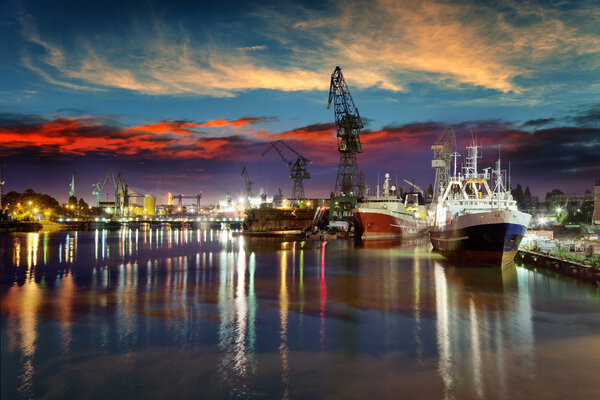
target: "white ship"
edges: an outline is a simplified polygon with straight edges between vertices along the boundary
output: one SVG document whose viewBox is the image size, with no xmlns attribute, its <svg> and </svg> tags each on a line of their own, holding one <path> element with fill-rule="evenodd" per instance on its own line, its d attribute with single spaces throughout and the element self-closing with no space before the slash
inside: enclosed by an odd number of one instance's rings
<svg viewBox="0 0 600 400">
<path fill-rule="evenodd" d="M 513 260 L 531 219 L 531 215 L 518 210 L 510 192 L 506 187 L 506 175 L 501 169 L 500 158 L 496 163 L 492 181 L 493 191 L 488 183 L 490 179 L 490 168 L 486 168 L 482 174 L 477 171 L 478 150 L 479 146 L 473 142 L 467 149 L 466 165 L 463 169 L 463 174 L 456 174 L 456 159 L 459 155 L 454 152 L 454 173 L 443 193 L 435 202 L 435 211 L 433 225 L 430 232 L 431 242 L 435 251 L 446 257 L 498 266 L 509 263 Z"/>
</svg>

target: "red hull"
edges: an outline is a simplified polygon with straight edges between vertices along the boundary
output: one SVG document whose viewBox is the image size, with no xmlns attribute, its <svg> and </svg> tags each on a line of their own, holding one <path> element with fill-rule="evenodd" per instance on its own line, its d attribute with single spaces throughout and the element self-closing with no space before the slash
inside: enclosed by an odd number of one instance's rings
<svg viewBox="0 0 600 400">
<path fill-rule="evenodd" d="M 424 221 L 414 220 L 405 220 L 388 214 L 376 212 L 355 211 L 354 214 L 363 232 L 362 237 L 367 238 L 403 237 L 413 237 L 422 235 L 427 232 L 427 225 Z"/>
</svg>

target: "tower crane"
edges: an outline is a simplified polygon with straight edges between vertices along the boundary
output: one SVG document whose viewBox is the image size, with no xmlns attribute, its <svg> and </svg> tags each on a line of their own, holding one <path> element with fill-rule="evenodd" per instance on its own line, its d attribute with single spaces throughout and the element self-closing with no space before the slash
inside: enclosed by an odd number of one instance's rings
<svg viewBox="0 0 600 400">
<path fill-rule="evenodd" d="M 362 146 L 360 140 L 360 132 L 364 127 L 358 111 L 351 96 L 340 67 L 337 65 L 331 76 L 328 105 L 327 110 L 331 107 L 332 101 L 334 105 L 334 109 L 336 128 L 336 133 L 338 144 L 338 150 L 340 157 L 334 192 L 334 196 L 358 196 L 362 195 L 362 186 L 356 155 L 362 152 Z"/>
<path fill-rule="evenodd" d="M 293 186 L 291 199 L 297 200 L 301 200 L 305 199 L 303 179 L 310 179 L 310 174 L 306 169 L 306 163 L 312 163 L 312 161 L 303 156 L 282 140 L 277 140 L 270 145 L 262 154 L 261 157 L 274 148 L 287 166 L 290 172 L 289 179 L 293 181 Z M 295 162 L 288 161 L 282 151 L 281 146 L 284 146 L 298 156 Z"/>
<path fill-rule="evenodd" d="M 455 133 L 452 127 L 447 127 L 439 138 L 431 147 L 434 152 L 434 157 L 432 161 L 432 167 L 436 170 L 433 192 L 433 198 L 436 202 L 438 198 L 441 194 L 442 195 L 449 182 L 449 174 L 452 154 L 456 149 L 456 142 Z"/>
</svg>

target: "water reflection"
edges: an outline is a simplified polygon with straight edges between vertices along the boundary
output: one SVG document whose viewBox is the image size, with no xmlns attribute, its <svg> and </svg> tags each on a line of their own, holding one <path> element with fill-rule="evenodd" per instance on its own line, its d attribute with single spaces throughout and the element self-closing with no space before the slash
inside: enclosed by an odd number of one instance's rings
<svg viewBox="0 0 600 400">
<path fill-rule="evenodd" d="M 507 376 L 514 373 L 515 369 L 524 369 L 519 373 L 521 379 L 533 379 L 534 366 L 531 360 L 535 354 L 532 324 L 532 315 L 527 278 L 527 270 L 518 271 L 514 264 L 498 269 L 461 267 L 445 262 L 434 261 L 435 269 L 437 336 L 439 354 L 438 369 L 444 385 L 444 398 L 450 399 L 466 397 L 473 398 L 485 398 L 491 396 L 485 389 L 491 387 L 495 388 L 492 398 L 507 398 Z M 467 377 L 471 380 L 467 386 L 463 381 L 460 388 L 456 388 L 458 376 L 463 380 Z"/>
<path fill-rule="evenodd" d="M 234 237 L 230 231 L 138 229 L 14 235 L 0 237 L 0 245 L 5 249 L 2 268 L 2 338 L 8 354 L 2 364 L 15 371 L 15 385 L 7 390 L 29 398 L 42 394 L 45 383 L 58 374 L 66 383 L 87 376 L 84 372 L 71 378 L 59 368 L 47 368 L 49 362 L 79 363 L 82 359 L 124 354 L 133 359 L 149 351 L 168 348 L 164 365 L 199 379 L 218 379 L 223 397 L 247 397 L 259 392 L 275 398 L 319 397 L 319 387 L 328 387 L 341 397 L 359 397 L 360 392 L 348 393 L 341 382 L 361 382 L 361 372 L 383 370 L 398 378 L 408 370 L 421 372 L 418 380 L 376 377 L 382 381 L 373 387 L 374 397 L 390 397 L 382 388 L 424 383 L 423 397 L 452 399 L 473 398 L 510 398 L 516 381 L 525 395 L 538 379 L 541 366 L 535 338 L 535 310 L 560 296 L 574 314 L 597 312 L 600 302 L 594 289 L 561 279 L 537 279 L 540 275 L 515 265 L 501 269 L 466 268 L 436 258 L 423 242 L 395 242 L 354 245 L 350 242 L 290 242 Z M 218 376 L 203 375 L 181 359 L 182 354 L 194 354 Z M 134 370 L 125 370 L 139 379 Z M 164 372 L 162 360 L 157 368 Z"/>
</svg>

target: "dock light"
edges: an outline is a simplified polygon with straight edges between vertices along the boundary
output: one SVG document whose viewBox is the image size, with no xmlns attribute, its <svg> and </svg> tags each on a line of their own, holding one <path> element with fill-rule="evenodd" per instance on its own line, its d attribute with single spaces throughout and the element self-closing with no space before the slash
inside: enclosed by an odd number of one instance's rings
<svg viewBox="0 0 600 400">
<path fill-rule="evenodd" d="M 543 225 L 546 223 L 546 218 L 542 217 L 539 219 L 540 224 Z"/>
<path fill-rule="evenodd" d="M 564 210 L 560 207 L 557 207 L 556 210 L 557 213 L 560 213 Z"/>
<path fill-rule="evenodd" d="M 33 212 L 37 214 L 38 213 L 38 209 L 36 208 L 35 207 L 33 211 L 35 211 Z"/>
</svg>

